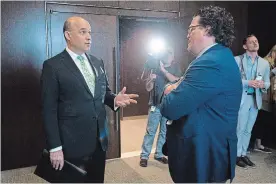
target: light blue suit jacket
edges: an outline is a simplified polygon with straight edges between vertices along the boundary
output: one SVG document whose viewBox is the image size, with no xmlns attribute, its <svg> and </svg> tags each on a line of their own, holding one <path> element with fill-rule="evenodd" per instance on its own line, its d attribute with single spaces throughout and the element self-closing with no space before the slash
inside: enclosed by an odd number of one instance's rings
<svg viewBox="0 0 276 184">
<path fill-rule="evenodd" d="M 258 74 L 260 73 L 263 77 L 264 84 L 264 88 L 263 89 L 257 88 L 259 89 L 255 89 L 256 95 L 256 101 L 258 109 L 261 109 L 262 107 L 262 93 L 266 93 L 270 85 L 270 80 L 269 76 L 270 74 L 270 70 L 269 63 L 264 59 L 260 57 L 258 58 L 257 73 Z M 250 77 L 246 75 L 247 73 L 247 63 L 246 54 L 244 54 L 240 56 L 236 56 L 235 59 L 239 67 L 241 74 L 243 86 L 243 91 L 242 95 L 241 106 L 245 101 L 245 96 L 247 95 L 248 85 L 249 80 L 246 80 Z M 242 72 L 242 71 L 242 66 L 243 64 L 244 72 Z"/>
</svg>

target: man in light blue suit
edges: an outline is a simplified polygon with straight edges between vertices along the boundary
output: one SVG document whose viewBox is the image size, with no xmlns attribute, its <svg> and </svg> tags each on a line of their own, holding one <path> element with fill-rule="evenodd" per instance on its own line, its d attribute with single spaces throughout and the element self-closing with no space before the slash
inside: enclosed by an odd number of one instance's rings
<svg viewBox="0 0 276 184">
<path fill-rule="evenodd" d="M 249 143 L 250 142 L 251 132 L 257 117 L 258 111 L 262 106 L 262 93 L 266 93 L 270 85 L 270 70 L 269 63 L 258 55 L 259 45 L 257 38 L 253 35 L 248 35 L 243 42 L 243 48 L 247 51 L 243 55 L 237 56 L 236 55 L 235 59 L 240 69 L 242 80 L 243 86 L 243 90 L 241 103 L 239 113 L 237 131 L 238 140 L 237 151 L 237 165 L 243 168 L 247 169 L 247 167 L 255 167 L 255 164 L 246 156 Z"/>
<path fill-rule="evenodd" d="M 241 100 L 242 90 L 242 83 L 239 69 L 236 63 L 233 55 L 229 47 L 234 39 L 234 21 L 232 15 L 223 8 L 217 7 L 209 6 L 201 9 L 196 13 L 188 29 L 188 51 L 192 52 L 197 58 L 191 62 L 183 77 L 178 82 L 167 87 L 164 91 L 164 95 L 161 106 L 161 114 L 173 122 L 167 127 L 167 149 L 169 168 L 171 176 L 174 182 L 179 183 L 194 183 L 225 182 L 229 179 L 233 179 L 235 175 L 235 168 L 237 152 L 237 139 L 236 130 L 238 118 L 238 113 Z"/>
</svg>

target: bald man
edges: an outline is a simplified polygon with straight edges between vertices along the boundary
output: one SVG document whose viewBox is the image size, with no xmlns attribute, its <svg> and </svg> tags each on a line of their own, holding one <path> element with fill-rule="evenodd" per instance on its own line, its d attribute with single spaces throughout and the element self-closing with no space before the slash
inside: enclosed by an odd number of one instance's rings
<svg viewBox="0 0 276 184">
<path fill-rule="evenodd" d="M 108 143 L 107 120 L 106 116 L 105 105 L 109 106 L 112 110 L 116 111 L 120 107 L 124 107 L 132 103 L 138 103 L 133 99 L 139 96 L 135 94 L 125 94 L 126 88 L 124 87 L 122 91 L 117 95 L 113 94 L 109 87 L 104 67 L 103 61 L 91 55 L 86 53 L 90 49 L 91 43 L 91 28 L 89 23 L 84 19 L 80 17 L 70 17 L 64 24 L 63 31 L 67 46 L 65 50 L 59 54 L 45 61 L 43 67 L 41 79 L 43 107 L 43 121 L 45 129 L 48 149 L 50 153 L 50 159 L 53 167 L 57 170 L 62 170 L 64 163 L 64 159 L 87 171 L 87 178 L 83 181 L 71 181 L 82 183 L 82 182 L 103 183 L 104 179 L 105 162 Z"/>
</svg>

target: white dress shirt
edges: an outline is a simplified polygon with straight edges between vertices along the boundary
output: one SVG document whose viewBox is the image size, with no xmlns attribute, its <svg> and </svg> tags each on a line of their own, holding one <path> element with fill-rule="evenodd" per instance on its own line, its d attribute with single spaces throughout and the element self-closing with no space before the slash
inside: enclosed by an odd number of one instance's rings
<svg viewBox="0 0 276 184">
<path fill-rule="evenodd" d="M 212 47 L 218 44 L 216 43 L 213 44 L 205 48 L 200 52 L 196 58 L 197 59 L 202 56 L 204 52 L 205 52 Z"/>
<path fill-rule="evenodd" d="M 76 58 L 80 55 L 78 55 L 72 51 L 67 47 L 66 46 L 66 50 L 69 54 L 78 68 L 84 77 L 84 74 L 82 70 L 81 71 L 81 66 L 80 61 Z M 85 53 L 84 53 L 81 55 L 84 59 L 85 65 L 86 65 L 90 74 L 94 75 L 94 73 L 90 64 L 87 58 Z M 95 67 L 94 66 L 95 73 L 96 71 L 96 76 L 98 76 L 98 73 Z"/>
</svg>

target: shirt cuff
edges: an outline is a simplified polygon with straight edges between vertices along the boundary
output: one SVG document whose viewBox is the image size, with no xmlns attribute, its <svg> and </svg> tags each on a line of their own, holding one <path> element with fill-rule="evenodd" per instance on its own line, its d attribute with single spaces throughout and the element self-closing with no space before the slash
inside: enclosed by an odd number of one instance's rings
<svg viewBox="0 0 276 184">
<path fill-rule="evenodd" d="M 167 120 L 167 124 L 166 122 L 167 125 L 171 125 L 173 121 L 171 120 Z"/>
<path fill-rule="evenodd" d="M 62 150 L 62 146 L 60 146 L 49 150 L 49 152 L 55 152 L 61 150 Z"/>
<path fill-rule="evenodd" d="M 114 99 L 114 111 L 116 111 L 119 107 L 115 105 L 116 103 L 115 102 L 116 96 Z"/>
</svg>

